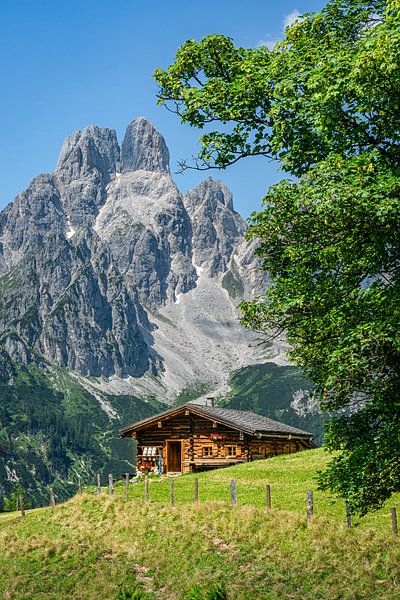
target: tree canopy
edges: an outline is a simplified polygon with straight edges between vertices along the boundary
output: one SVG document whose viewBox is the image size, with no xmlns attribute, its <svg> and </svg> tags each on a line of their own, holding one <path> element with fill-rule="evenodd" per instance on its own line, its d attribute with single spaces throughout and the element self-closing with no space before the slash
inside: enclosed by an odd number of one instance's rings
<svg viewBox="0 0 400 600">
<path fill-rule="evenodd" d="M 224 168 L 245 157 L 259 155 L 279 160 L 284 170 L 296 179 L 283 181 L 271 187 L 264 199 L 264 209 L 251 216 L 248 236 L 259 240 L 258 252 L 271 283 L 263 296 L 242 304 L 243 324 L 270 336 L 284 332 L 291 345 L 291 357 L 314 382 L 323 409 L 337 412 L 328 427 L 324 441 L 328 449 L 338 451 L 319 483 L 345 497 L 354 512 L 362 513 L 380 506 L 393 492 L 400 491 L 400 90 L 400 5 L 398 0 L 331 0 L 320 13 L 305 15 L 285 31 L 285 39 L 273 48 L 238 48 L 229 37 L 213 34 L 197 42 L 189 39 L 178 51 L 174 62 L 166 70 L 157 69 L 154 75 L 159 85 L 159 101 L 180 115 L 181 121 L 202 129 L 201 149 L 193 164 L 197 168 Z"/>
</svg>

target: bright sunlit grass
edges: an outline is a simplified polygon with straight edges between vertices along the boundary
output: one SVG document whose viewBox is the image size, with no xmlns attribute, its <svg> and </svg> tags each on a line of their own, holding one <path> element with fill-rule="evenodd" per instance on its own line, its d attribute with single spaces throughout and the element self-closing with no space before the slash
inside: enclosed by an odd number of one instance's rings
<svg viewBox="0 0 400 600">
<path fill-rule="evenodd" d="M 130 500 L 125 501 L 123 482 L 116 484 L 114 497 L 110 498 L 105 488 L 99 497 L 92 488 L 63 505 L 31 512 L 24 518 L 14 515 L 0 521 L 0 598 L 31 599 L 71 599 L 201 600 L 223 596 L 204 596 L 215 586 L 225 589 L 228 600 L 325 600 L 391 600 L 400 597 L 399 565 L 400 559 L 400 542 L 392 536 L 387 508 L 363 520 L 361 526 L 346 530 L 343 503 L 333 501 L 325 494 L 315 492 L 315 519 L 307 525 L 305 510 L 306 489 L 316 489 L 313 476 L 328 458 L 322 450 L 316 450 L 199 474 L 200 504 L 193 504 L 194 475 L 175 478 L 175 507 L 169 504 L 170 483 L 168 479 L 149 481 L 149 502 L 144 502 L 144 483 L 130 484 Z M 229 481 L 236 478 L 239 504 L 233 509 L 230 503 Z M 273 510 L 268 513 L 265 509 L 265 485 L 267 481 L 271 486 Z"/>
<path fill-rule="evenodd" d="M 271 485 L 272 508 L 287 511 L 293 511 L 301 515 L 306 514 L 306 490 L 313 490 L 315 514 L 337 521 L 345 522 L 345 505 L 343 501 L 317 489 L 315 477 L 319 470 L 323 470 L 329 460 L 329 455 L 321 449 L 317 449 L 294 454 L 281 456 L 270 459 L 241 464 L 233 467 L 204 472 L 193 475 L 186 475 L 175 478 L 175 504 L 194 502 L 194 479 L 199 478 L 199 502 L 210 501 L 230 502 L 230 480 L 236 479 L 238 503 L 263 509 L 266 505 L 266 483 Z M 399 500 L 396 495 L 386 507 L 361 519 L 353 518 L 353 523 L 360 527 L 377 527 L 383 530 L 390 530 L 390 507 Z M 168 503 L 170 499 L 170 478 L 149 478 L 149 500 Z M 144 496 L 144 479 L 138 483 L 130 484 L 129 497 L 142 500 Z M 116 482 L 115 487 L 115 494 L 125 496 L 125 482 Z M 96 488 L 87 488 L 94 492 Z M 108 490 L 104 488 L 103 492 L 107 494 Z"/>
</svg>

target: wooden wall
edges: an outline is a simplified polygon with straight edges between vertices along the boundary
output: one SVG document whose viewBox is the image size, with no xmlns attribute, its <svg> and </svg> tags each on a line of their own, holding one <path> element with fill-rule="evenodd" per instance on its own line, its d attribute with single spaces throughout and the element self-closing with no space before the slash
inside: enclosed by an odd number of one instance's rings
<svg viewBox="0 0 400 600">
<path fill-rule="evenodd" d="M 183 441 L 182 448 L 182 471 L 187 472 L 212 466 L 220 466 L 264 458 L 280 454 L 296 452 L 303 450 L 309 447 L 306 441 L 279 438 L 257 439 L 206 419 L 186 412 L 170 418 L 165 418 L 142 429 L 136 435 L 138 446 L 162 446 L 164 472 L 168 468 L 167 451 L 167 441 Z M 228 446 L 234 447 L 234 455 L 228 455 Z M 206 455 L 209 451 L 213 452 L 210 456 Z"/>
</svg>

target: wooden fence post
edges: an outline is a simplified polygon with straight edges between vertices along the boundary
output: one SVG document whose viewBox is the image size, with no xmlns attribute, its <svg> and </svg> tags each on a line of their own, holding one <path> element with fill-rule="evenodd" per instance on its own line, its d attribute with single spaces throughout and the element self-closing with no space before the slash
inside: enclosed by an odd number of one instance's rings
<svg viewBox="0 0 400 600">
<path fill-rule="evenodd" d="M 197 505 L 199 501 L 199 483 L 198 478 L 195 478 L 194 481 L 194 501 Z"/>
<path fill-rule="evenodd" d="M 307 520 L 310 521 L 313 519 L 314 509 L 313 497 L 313 493 L 310 489 L 307 492 Z"/>
<path fill-rule="evenodd" d="M 237 495 L 236 484 L 236 480 L 231 480 L 230 484 L 231 496 L 232 505 L 234 508 L 237 504 Z"/>
<path fill-rule="evenodd" d="M 50 506 L 53 507 L 55 506 L 55 499 L 54 492 L 54 488 L 52 485 L 50 488 Z"/>
<path fill-rule="evenodd" d="M 396 507 L 392 507 L 391 510 L 391 511 L 392 531 L 394 536 L 397 537 L 398 537 L 398 531 L 397 518 L 397 514 Z"/>
<path fill-rule="evenodd" d="M 19 504 L 22 518 L 23 517 L 25 516 L 24 502 L 24 498 L 21 494 L 19 497 Z"/>
<path fill-rule="evenodd" d="M 149 498 L 149 479 L 146 475 L 145 480 L 145 502 L 148 502 Z"/>
<path fill-rule="evenodd" d="M 271 511 L 271 489 L 269 484 L 267 484 L 266 487 L 266 508 L 268 512 Z"/>
<path fill-rule="evenodd" d="M 129 498 L 129 488 L 130 478 L 129 473 L 125 473 L 125 499 L 128 500 Z"/>
<path fill-rule="evenodd" d="M 171 505 L 174 506 L 175 497 L 174 494 L 174 480 L 175 479 L 171 478 L 170 485 L 170 495 Z"/>
<path fill-rule="evenodd" d="M 349 503 L 346 502 L 346 508 L 345 506 L 346 512 L 346 526 L 348 529 L 351 528 L 351 516 L 350 507 Z"/>
<path fill-rule="evenodd" d="M 100 474 L 97 474 L 97 494 L 100 495 L 101 493 L 101 485 Z"/>
<path fill-rule="evenodd" d="M 80 476 L 78 476 L 78 486 L 79 494 L 82 495 L 82 481 Z"/>
<path fill-rule="evenodd" d="M 109 496 L 113 496 L 114 492 L 113 475 L 111 474 L 109 474 Z"/>
</svg>

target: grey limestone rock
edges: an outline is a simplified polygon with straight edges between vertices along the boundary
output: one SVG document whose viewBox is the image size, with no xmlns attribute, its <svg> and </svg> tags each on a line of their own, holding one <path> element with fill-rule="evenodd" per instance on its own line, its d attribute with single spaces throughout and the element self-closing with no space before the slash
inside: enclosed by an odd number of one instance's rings
<svg viewBox="0 0 400 600">
<path fill-rule="evenodd" d="M 76 131 L 66 138 L 62 147 L 56 170 L 56 172 L 63 175 L 68 180 L 83 178 L 94 170 L 98 171 L 103 177 L 107 177 L 119 170 L 120 155 L 120 151 L 116 134 L 114 130 L 91 125 L 80 131 Z"/>
<path fill-rule="evenodd" d="M 167 146 L 163 137 L 145 117 L 139 117 L 131 122 L 126 131 L 121 150 L 122 168 L 122 172 L 141 170 L 164 173 L 169 173 L 169 152 Z"/>
<path fill-rule="evenodd" d="M 186 208 L 191 218 L 193 230 L 193 251 L 195 264 L 201 267 L 206 266 L 212 276 L 226 271 L 229 267 L 234 251 L 243 240 L 246 229 L 246 225 L 242 217 L 233 210 L 232 194 L 226 186 L 220 181 L 215 181 L 211 177 L 187 193 L 184 200 Z"/>
<path fill-rule="evenodd" d="M 115 131 L 110 129 L 102 128 L 91 125 L 81 131 L 77 131 L 66 138 L 62 147 L 55 174 L 56 183 L 60 193 L 63 206 L 67 220 L 66 229 L 74 230 L 85 225 L 93 225 L 99 209 L 106 201 L 108 185 L 120 168 L 120 150 Z"/>
<path fill-rule="evenodd" d="M 245 222 L 233 209 L 231 192 L 219 181 L 207 180 L 183 198 L 171 177 L 169 169 L 169 153 L 164 139 L 145 118 L 137 118 L 129 125 L 120 150 L 114 130 L 89 126 L 65 139 L 55 173 L 37 176 L 22 193 L 0 213 L 0 350 L 18 362 L 29 362 L 32 356 L 40 356 L 51 363 L 70 368 L 86 376 L 140 376 L 149 371 L 160 372 L 165 368 L 163 357 L 154 349 L 153 331 L 155 326 L 149 321 L 148 310 L 158 313 L 166 304 L 178 303 L 181 296 L 197 288 L 201 269 L 214 279 L 231 269 L 246 230 Z M 234 276 L 245 278 L 245 270 L 240 274 L 240 259 L 248 267 L 252 257 L 243 250 Z"/>
<path fill-rule="evenodd" d="M 195 284 L 196 274 L 192 262 L 192 230 L 190 218 L 184 206 L 182 196 L 169 175 L 140 170 L 121 174 L 109 187 L 108 198 L 97 219 L 94 228 L 99 237 L 112 253 L 115 263 L 129 283 L 138 290 L 141 300 L 146 304 L 154 307 L 162 305 L 169 299 L 173 299 L 178 293 L 189 291 Z"/>
<path fill-rule="evenodd" d="M 46 244 L 49 237 L 63 237 L 63 227 L 64 215 L 59 192 L 52 175 L 40 175 L 33 180 L 25 191 L 18 195 L 14 202 L 6 207 L 1 213 L 0 224 L 0 247 L 1 251 L 0 274 L 7 272 L 19 263 L 26 254 L 34 252 L 39 248 Z"/>
</svg>

